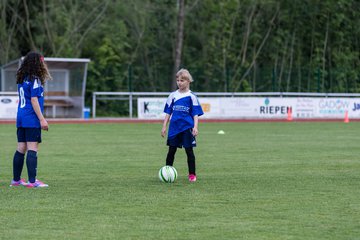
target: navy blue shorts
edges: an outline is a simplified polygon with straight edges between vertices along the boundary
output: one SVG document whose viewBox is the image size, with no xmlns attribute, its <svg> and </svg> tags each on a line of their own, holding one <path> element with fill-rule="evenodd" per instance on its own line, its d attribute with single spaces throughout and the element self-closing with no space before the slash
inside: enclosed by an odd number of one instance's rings
<svg viewBox="0 0 360 240">
<path fill-rule="evenodd" d="M 17 136 L 18 142 L 36 142 L 41 143 L 42 139 L 41 138 L 41 128 L 26 128 L 21 127 L 17 128 Z"/>
<path fill-rule="evenodd" d="M 171 138 L 168 138 L 167 141 L 167 145 L 170 146 L 181 148 L 183 147 L 186 148 L 192 147 L 196 147 L 196 140 L 194 136 L 192 134 L 192 129 L 188 129 L 178 134 Z"/>
</svg>

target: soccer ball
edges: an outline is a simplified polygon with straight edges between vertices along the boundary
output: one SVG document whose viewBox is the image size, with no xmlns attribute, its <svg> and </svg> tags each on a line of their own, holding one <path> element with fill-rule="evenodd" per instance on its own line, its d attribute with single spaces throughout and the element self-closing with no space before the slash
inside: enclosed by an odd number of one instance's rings
<svg viewBox="0 0 360 240">
<path fill-rule="evenodd" d="M 177 178 L 178 175 L 176 169 L 174 167 L 170 166 L 166 165 L 168 166 L 163 166 L 159 171 L 159 179 L 163 182 L 169 183 L 173 183 Z"/>
</svg>

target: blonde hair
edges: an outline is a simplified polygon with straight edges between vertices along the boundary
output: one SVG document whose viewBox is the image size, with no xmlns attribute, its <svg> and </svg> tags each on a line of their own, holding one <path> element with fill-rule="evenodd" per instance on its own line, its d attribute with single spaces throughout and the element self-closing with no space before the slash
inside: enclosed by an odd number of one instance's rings
<svg viewBox="0 0 360 240">
<path fill-rule="evenodd" d="M 187 80 L 191 82 L 193 82 L 194 81 L 190 73 L 187 69 L 182 68 L 182 69 L 179 70 L 176 74 L 177 78 L 179 76 L 181 76 L 181 79 Z"/>
</svg>

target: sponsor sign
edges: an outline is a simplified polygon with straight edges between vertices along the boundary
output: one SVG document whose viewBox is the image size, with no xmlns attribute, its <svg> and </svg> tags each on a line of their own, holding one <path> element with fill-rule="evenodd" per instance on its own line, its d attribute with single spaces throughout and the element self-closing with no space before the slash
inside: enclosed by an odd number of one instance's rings
<svg viewBox="0 0 360 240">
<path fill-rule="evenodd" d="M 0 96 L 0 119 L 14 119 L 16 118 L 18 103 L 18 97 L 16 96 Z"/>
<path fill-rule="evenodd" d="M 350 118 L 360 119 L 360 98 L 303 98 L 250 97 L 203 97 L 199 97 L 199 100 L 205 114 L 200 118 L 222 118 L 226 119 L 237 118 L 250 118 L 257 119 L 286 118 L 290 108 L 294 119 L 330 118 L 344 118 L 346 110 Z M 138 98 L 138 117 L 141 119 L 162 119 L 164 116 L 163 110 L 166 102 L 166 98 Z"/>
<path fill-rule="evenodd" d="M 167 98 L 139 98 L 137 102 L 138 110 L 138 118 L 141 119 L 162 119 L 165 117 L 165 113 L 163 113 L 164 107 L 165 107 L 165 103 Z"/>
</svg>

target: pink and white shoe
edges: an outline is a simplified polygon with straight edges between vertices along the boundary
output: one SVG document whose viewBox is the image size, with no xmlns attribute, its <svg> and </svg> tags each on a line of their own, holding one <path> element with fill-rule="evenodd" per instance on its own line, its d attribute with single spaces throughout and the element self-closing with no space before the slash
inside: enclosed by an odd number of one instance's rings
<svg viewBox="0 0 360 240">
<path fill-rule="evenodd" d="M 48 187 L 48 184 L 46 184 L 41 181 L 37 179 L 36 180 L 34 183 L 27 182 L 26 187 L 29 188 L 39 188 Z"/>
<path fill-rule="evenodd" d="M 197 179 L 195 174 L 189 174 L 188 178 L 190 182 L 196 182 Z"/>
<path fill-rule="evenodd" d="M 25 179 L 21 179 L 18 181 L 11 180 L 10 188 L 11 187 L 22 186 L 26 186 L 27 185 L 25 181 Z"/>
</svg>

